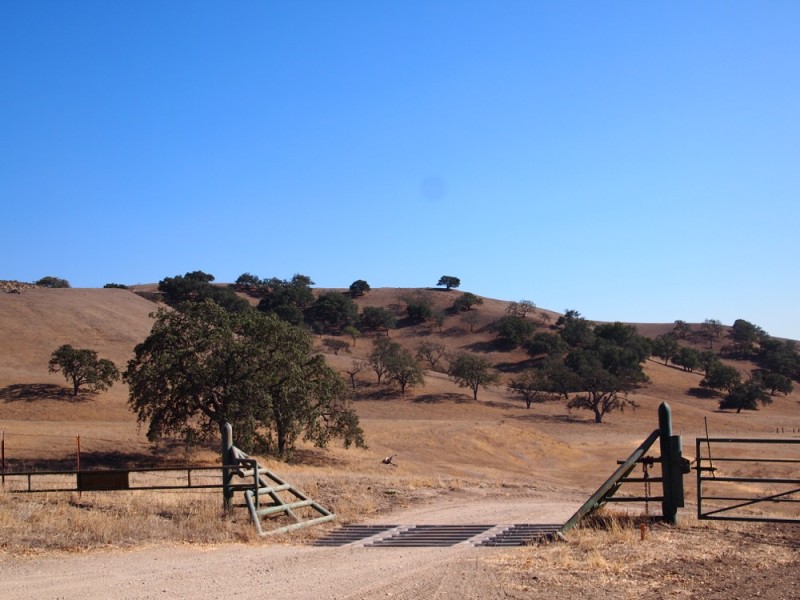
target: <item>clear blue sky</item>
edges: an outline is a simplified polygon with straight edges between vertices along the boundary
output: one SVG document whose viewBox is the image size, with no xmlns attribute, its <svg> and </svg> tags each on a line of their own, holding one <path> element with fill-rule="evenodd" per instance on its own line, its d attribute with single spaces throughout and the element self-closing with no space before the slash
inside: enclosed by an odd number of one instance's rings
<svg viewBox="0 0 800 600">
<path fill-rule="evenodd" d="M 261 277 L 307 274 L 321 287 L 345 287 L 358 278 L 375 287 L 432 287 L 443 274 L 461 277 L 463 290 L 505 300 L 529 299 L 545 309 L 576 309 L 589 319 L 658 322 L 748 319 L 773 335 L 800 339 L 798 253 L 800 207 L 800 3 L 793 1 L 714 2 L 388 1 L 372 2 L 5 1 L 0 4 L 0 168 L 2 278 L 32 281 L 48 274 L 66 278 L 75 287 L 144 283 L 200 269 L 225 283 L 248 271 Z"/>
</svg>

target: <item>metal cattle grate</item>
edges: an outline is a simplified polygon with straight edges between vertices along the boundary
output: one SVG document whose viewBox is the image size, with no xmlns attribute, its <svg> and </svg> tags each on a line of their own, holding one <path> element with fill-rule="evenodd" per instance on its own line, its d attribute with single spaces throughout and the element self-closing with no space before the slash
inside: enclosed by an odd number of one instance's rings
<svg viewBox="0 0 800 600">
<path fill-rule="evenodd" d="M 513 547 L 526 545 L 553 540 L 559 537 L 560 531 L 563 525 L 559 524 L 517 524 L 504 529 L 488 538 L 475 544 L 480 546 L 501 547 Z"/>
<path fill-rule="evenodd" d="M 359 542 L 363 542 L 368 539 L 373 537 L 377 537 L 400 526 L 397 525 L 353 525 L 345 525 L 331 532 L 326 536 L 314 541 L 313 546 L 342 546 Z"/>
<path fill-rule="evenodd" d="M 447 547 L 462 543 L 491 529 L 494 525 L 418 525 L 401 529 L 387 538 L 372 541 L 366 546 L 375 547 Z"/>
<path fill-rule="evenodd" d="M 562 525 L 556 524 L 538 525 L 534 524 L 497 525 L 475 524 L 477 525 L 345 525 L 331 532 L 326 536 L 315 541 L 312 545 L 332 547 L 349 545 L 367 547 L 449 547 L 457 545 L 466 545 L 483 547 L 500 546 L 511 547 L 552 540 L 557 537 Z"/>
</svg>

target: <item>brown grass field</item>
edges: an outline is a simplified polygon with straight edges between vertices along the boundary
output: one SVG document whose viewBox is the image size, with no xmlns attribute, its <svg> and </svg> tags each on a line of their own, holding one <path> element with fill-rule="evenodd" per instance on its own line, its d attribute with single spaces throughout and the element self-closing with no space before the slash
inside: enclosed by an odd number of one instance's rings
<svg viewBox="0 0 800 600">
<path fill-rule="evenodd" d="M 644 366 L 651 383 L 633 395 L 640 408 L 610 415 L 598 426 L 589 412 L 569 412 L 562 401 L 535 404 L 529 409 L 502 384 L 480 391 L 477 400 L 442 373 L 428 372 L 425 386 L 400 393 L 375 382 L 374 372 L 358 374 L 355 404 L 370 447 L 366 450 L 301 446 L 291 464 L 264 458 L 263 463 L 336 513 L 339 522 L 403 520 L 418 506 L 471 522 L 493 521 L 493 510 L 509 505 L 561 504 L 567 517 L 657 425 L 657 406 L 665 400 L 673 408 L 674 432 L 683 436 L 684 456 L 694 459 L 694 439 L 704 435 L 706 421 L 712 436 L 800 438 L 800 392 L 775 396 L 772 406 L 739 414 L 717 410 L 717 400 L 689 394 L 703 376 L 651 361 Z M 644 507 L 631 506 L 605 527 L 585 527 L 571 535 L 567 543 L 453 556 L 435 590 L 400 581 L 387 591 L 369 580 L 353 588 L 306 587 L 306 594 L 277 597 L 499 597 L 550 598 L 556 589 L 564 599 L 600 592 L 615 597 L 798 598 L 798 527 L 790 525 L 699 523 L 694 517 L 694 475 L 686 478 L 687 507 L 681 511 L 679 527 L 648 525 L 644 540 L 637 519 Z M 107 392 L 70 397 L 63 377 L 47 373 L 48 356 L 62 343 L 95 350 L 123 369 L 135 345 L 147 336 L 156 304 L 130 291 L 115 289 L 26 289 L 20 294 L 0 294 L 0 429 L 3 433 L 7 471 L 75 469 L 78 435 L 83 467 L 133 467 L 160 464 L 213 464 L 217 459 L 214 448 L 187 448 L 177 443 L 149 444 L 127 407 L 127 387 L 119 382 Z M 255 535 L 244 510 L 222 520 L 218 493 L 150 492 L 20 495 L 0 492 L 0 570 L 13 575 L 0 589 L 22 597 L 50 597 L 24 594 L 27 568 L 47 570 L 48 557 L 66 552 L 112 562 L 121 550 L 149 561 L 162 547 L 202 553 L 209 547 L 276 552 L 300 546 L 331 526 L 264 540 Z M 501 352 L 495 347 L 489 325 L 504 315 L 508 302 L 487 298 L 476 310 L 480 319 L 472 332 L 457 316 L 448 316 L 441 329 L 426 324 L 393 329 L 390 337 L 411 349 L 423 339 L 442 343 L 451 351 L 466 350 L 483 353 L 498 367 L 505 382 L 528 360 L 523 351 Z M 404 295 L 425 293 L 438 307 L 448 307 L 460 291 L 382 288 L 356 300 L 360 306 L 379 305 L 402 312 Z M 370 352 L 371 336 L 365 335 L 348 352 L 326 357 L 341 372 Z M 409 569 L 419 568 L 416 579 L 433 586 L 427 560 L 407 551 Z M 312 571 L 316 560 L 331 560 L 333 550 L 302 548 Z M 672 324 L 637 324 L 640 333 L 653 336 L 671 329 Z M 464 506 L 463 516 L 433 510 L 448 506 Z M 381 464 L 382 457 L 396 453 L 396 469 Z M 461 568 L 478 574 L 456 576 Z M 76 597 L 86 590 L 77 586 L 71 593 Z M 744 371 L 753 365 L 732 363 Z"/>
</svg>

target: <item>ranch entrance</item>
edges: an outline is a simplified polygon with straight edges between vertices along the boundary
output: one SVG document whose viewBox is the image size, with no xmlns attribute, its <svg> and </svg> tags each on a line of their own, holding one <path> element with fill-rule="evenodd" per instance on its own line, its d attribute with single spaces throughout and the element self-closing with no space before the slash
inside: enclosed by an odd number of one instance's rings
<svg viewBox="0 0 800 600">
<path fill-rule="evenodd" d="M 663 402 L 659 408 L 659 426 L 625 459 L 620 461 L 611 475 L 566 522 L 500 524 L 489 522 L 463 525 L 403 524 L 346 524 L 331 531 L 312 543 L 319 546 L 404 547 L 471 546 L 516 546 L 564 538 L 568 531 L 599 508 L 610 503 L 633 503 L 644 506 L 646 518 L 650 518 L 650 507 L 660 507 L 660 513 L 651 517 L 676 524 L 678 508 L 684 507 L 684 476 L 692 472 L 691 464 L 683 457 L 681 437 L 672 433 L 671 408 Z M 201 466 L 116 470 L 41 471 L 9 473 L 3 469 L 3 486 L 6 491 L 21 493 L 62 492 L 107 492 L 137 490 L 221 489 L 225 509 L 246 508 L 259 535 L 278 534 L 335 520 L 334 514 L 233 445 L 230 425 L 222 428 L 222 465 L 214 467 Z M 797 467 L 800 463 L 800 440 L 711 438 L 696 439 L 697 519 L 795 522 L 800 520 L 800 480 Z M 240 494 L 243 501 L 237 505 L 233 499 Z"/>
</svg>

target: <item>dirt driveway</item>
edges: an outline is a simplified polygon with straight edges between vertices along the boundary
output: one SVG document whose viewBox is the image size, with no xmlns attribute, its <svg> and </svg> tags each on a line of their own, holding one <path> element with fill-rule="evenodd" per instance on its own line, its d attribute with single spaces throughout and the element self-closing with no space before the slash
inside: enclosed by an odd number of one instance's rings
<svg viewBox="0 0 800 600">
<path fill-rule="evenodd" d="M 800 598 L 800 564 L 798 557 L 800 528 L 756 526 L 726 528 L 722 535 L 713 528 L 693 524 L 675 529 L 657 525 L 642 541 L 639 531 L 578 533 L 566 543 L 508 549 L 460 547 L 440 548 L 408 548 L 314 547 L 306 544 L 270 541 L 266 544 L 206 546 L 156 546 L 133 550 L 102 550 L 79 554 L 52 554 L 25 557 L 0 555 L 0 597 L 21 600 L 104 598 L 112 600 L 147 599 L 227 599 L 231 597 L 298 599 L 549 598 L 580 600 L 595 594 L 617 598 L 761 598 L 783 600 Z M 407 523 L 475 523 L 564 522 L 580 503 L 579 497 L 477 497 L 471 493 L 460 493 L 383 518 L 381 522 Z"/>
</svg>

